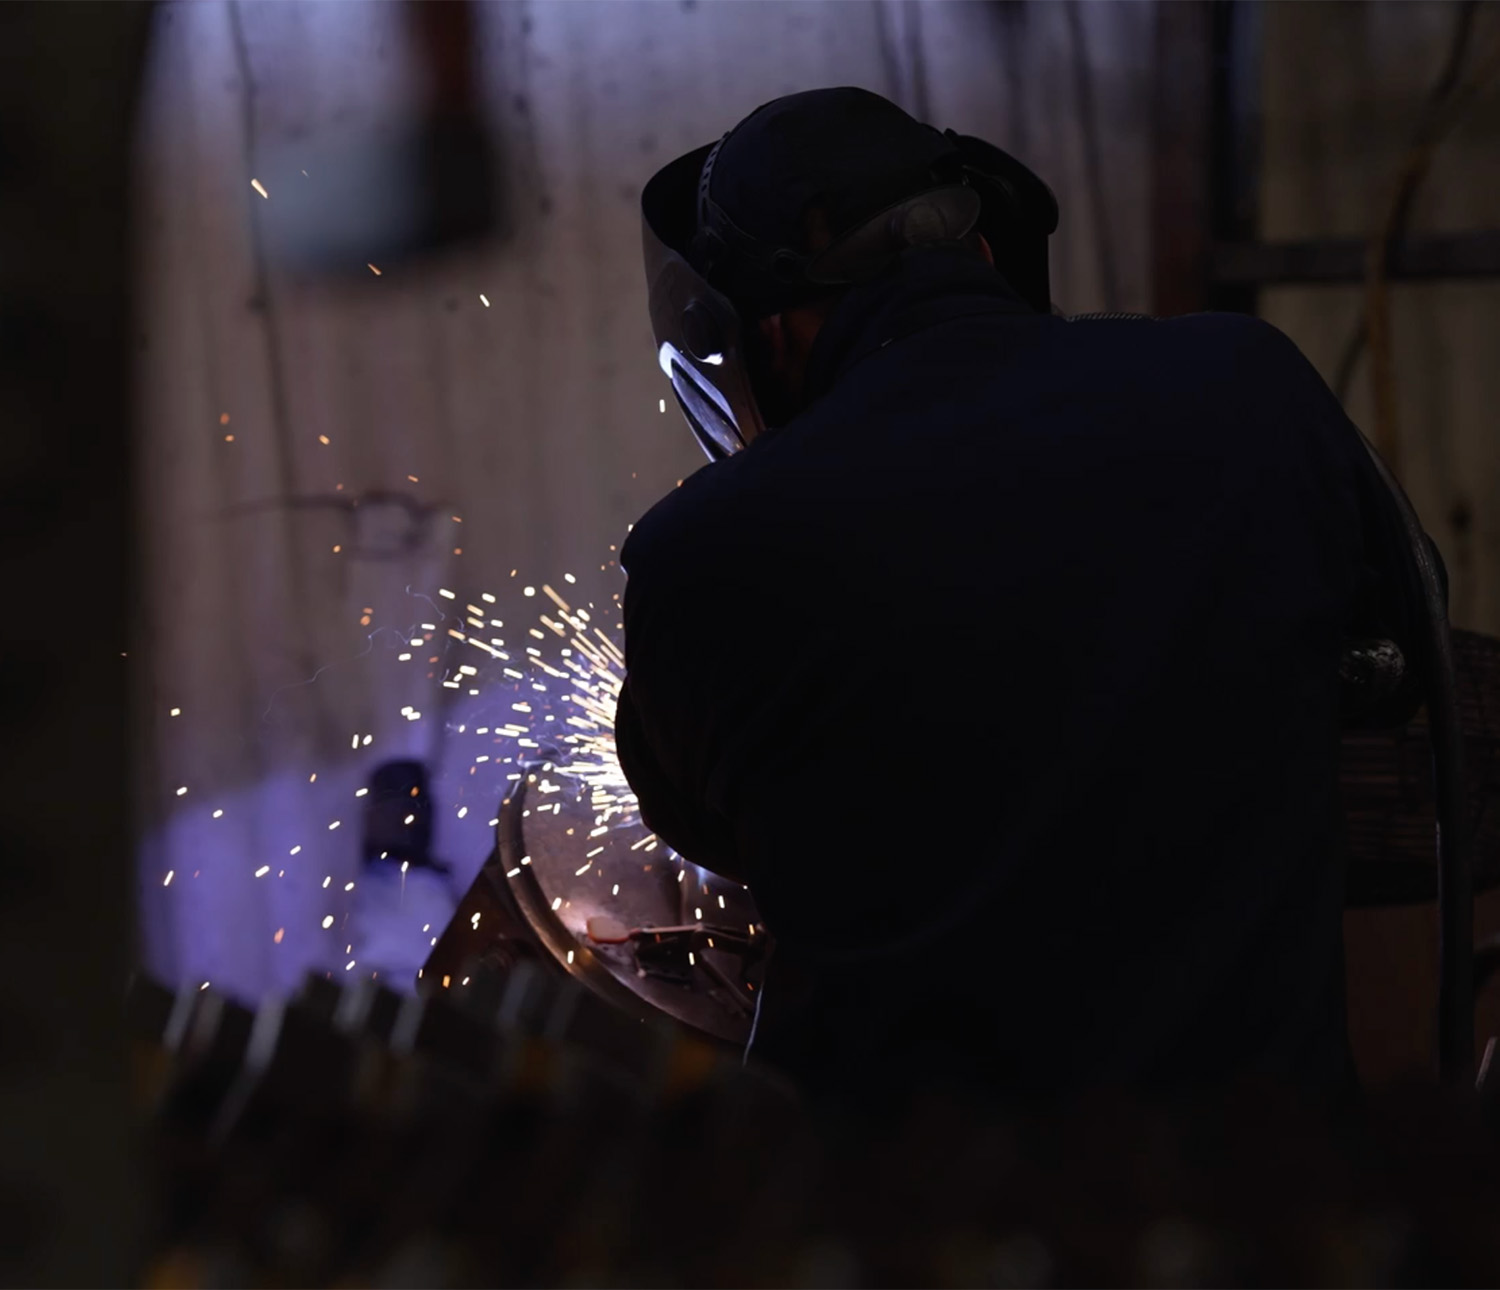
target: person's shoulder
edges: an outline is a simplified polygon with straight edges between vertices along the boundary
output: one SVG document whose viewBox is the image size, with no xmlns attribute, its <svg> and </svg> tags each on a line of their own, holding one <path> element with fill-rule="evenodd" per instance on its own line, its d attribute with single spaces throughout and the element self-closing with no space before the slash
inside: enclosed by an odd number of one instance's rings
<svg viewBox="0 0 1500 1290">
<path fill-rule="evenodd" d="M 1342 411 L 1320 373 L 1294 340 L 1271 322 L 1251 315 L 1223 312 L 1207 312 L 1161 320 L 1151 329 L 1163 342 L 1154 352 L 1155 363 L 1177 374 L 1179 383 L 1195 386 L 1222 405 L 1227 399 L 1246 416 L 1273 416 L 1291 407 L 1303 414 L 1342 420 Z"/>
<path fill-rule="evenodd" d="M 1205 312 L 1161 320 L 1158 324 L 1159 333 L 1179 343 L 1198 347 L 1231 361 L 1303 371 L 1311 365 L 1293 340 L 1271 322 L 1253 315 L 1225 312 Z"/>
<path fill-rule="evenodd" d="M 715 535 L 722 526 L 736 462 L 734 458 L 704 466 L 672 489 L 633 525 L 621 550 L 620 562 L 627 575 L 637 579 L 643 571 L 651 573 L 689 563 L 715 544 Z"/>
<path fill-rule="evenodd" d="M 1295 343 L 1274 324 L 1252 315 L 1228 312 L 1205 312 L 1160 318 L 1143 315 L 1083 315 L 1054 330 L 1053 337 L 1061 343 L 1084 346 L 1095 353 L 1112 353 L 1122 362 L 1169 366 L 1183 379 L 1193 375 L 1213 380 L 1256 375 L 1263 379 L 1269 373 L 1295 373 L 1305 378 L 1312 367 Z"/>
</svg>

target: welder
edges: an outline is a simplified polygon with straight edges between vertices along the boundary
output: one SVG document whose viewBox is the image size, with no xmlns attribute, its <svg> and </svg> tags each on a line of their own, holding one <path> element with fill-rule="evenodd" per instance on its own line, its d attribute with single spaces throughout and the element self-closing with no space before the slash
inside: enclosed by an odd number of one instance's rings
<svg viewBox="0 0 1500 1290">
<path fill-rule="evenodd" d="M 784 1069 L 816 1098 L 881 1098 L 946 1087 L 1019 1100 L 1065 1096 L 1099 1084 L 1174 1097 L 1261 1077 L 1336 1100 L 1354 1087 L 1345 1023 L 1338 760 L 1344 708 L 1339 667 L 1351 640 L 1388 639 L 1414 664 L 1423 649 L 1410 545 L 1360 434 L 1295 344 L 1252 316 L 1208 313 L 1167 320 L 1063 317 L 1051 302 L 1046 251 L 1059 214 L 1051 190 L 1019 161 L 985 141 L 926 125 L 869 91 L 837 87 L 780 97 L 656 174 L 642 193 L 645 251 L 657 358 L 709 463 L 653 507 L 624 544 L 626 681 L 616 720 L 620 757 L 647 824 L 684 857 L 751 887 L 775 942 L 749 1055 Z M 1421 704 L 1413 667 L 1366 721 L 1399 723 Z"/>
</svg>

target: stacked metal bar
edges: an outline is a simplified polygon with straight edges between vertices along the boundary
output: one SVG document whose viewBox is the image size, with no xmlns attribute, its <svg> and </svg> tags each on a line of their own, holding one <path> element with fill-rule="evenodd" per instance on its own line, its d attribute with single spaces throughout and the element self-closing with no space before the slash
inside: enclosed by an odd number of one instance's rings
<svg viewBox="0 0 1500 1290">
<path fill-rule="evenodd" d="M 880 1122 L 803 1106 L 782 1086 L 679 1027 L 633 1021 L 546 966 L 522 963 L 495 990 L 401 999 L 370 981 L 345 987 L 314 977 L 296 997 L 248 1010 L 207 990 L 172 991 L 138 980 L 129 999 L 139 1082 L 155 1167 L 151 1257 L 147 1285 L 998 1285 L 1493 1282 L 1500 1274 L 1492 1217 L 1500 1203 L 1500 1118 L 1480 1100 L 1429 1087 L 1337 1128 L 1272 1091 L 1250 1087 L 1208 1106 L 1167 1111 L 1103 1098 L 1015 1118 L 944 1095 L 918 1100 Z"/>
</svg>

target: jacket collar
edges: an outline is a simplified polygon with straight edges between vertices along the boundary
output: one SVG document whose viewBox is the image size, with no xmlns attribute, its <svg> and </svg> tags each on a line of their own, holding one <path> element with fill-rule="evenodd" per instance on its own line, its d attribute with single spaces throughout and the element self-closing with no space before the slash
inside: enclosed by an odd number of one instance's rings
<svg viewBox="0 0 1500 1290">
<path fill-rule="evenodd" d="M 809 358 L 804 395 L 809 406 L 828 393 L 853 366 L 887 345 L 947 319 L 981 313 L 1029 314 L 1034 312 L 987 262 L 955 243 L 909 248 L 888 271 L 873 281 L 851 289 L 821 327 Z"/>
</svg>

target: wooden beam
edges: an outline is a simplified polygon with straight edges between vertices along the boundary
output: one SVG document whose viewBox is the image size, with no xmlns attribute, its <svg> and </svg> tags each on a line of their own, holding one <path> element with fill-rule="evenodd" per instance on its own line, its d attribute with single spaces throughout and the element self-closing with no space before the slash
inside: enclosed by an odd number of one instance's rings
<svg viewBox="0 0 1500 1290">
<path fill-rule="evenodd" d="M 1232 285 L 1305 284 L 1352 284 L 1366 281 L 1369 243 L 1365 238 L 1343 238 L 1274 243 L 1245 242 L 1216 245 L 1212 253 L 1212 278 L 1215 283 Z M 1471 232 L 1410 238 L 1393 247 L 1386 274 L 1393 279 L 1455 279 L 1500 276 L 1500 230 L 1480 230 Z"/>
</svg>

